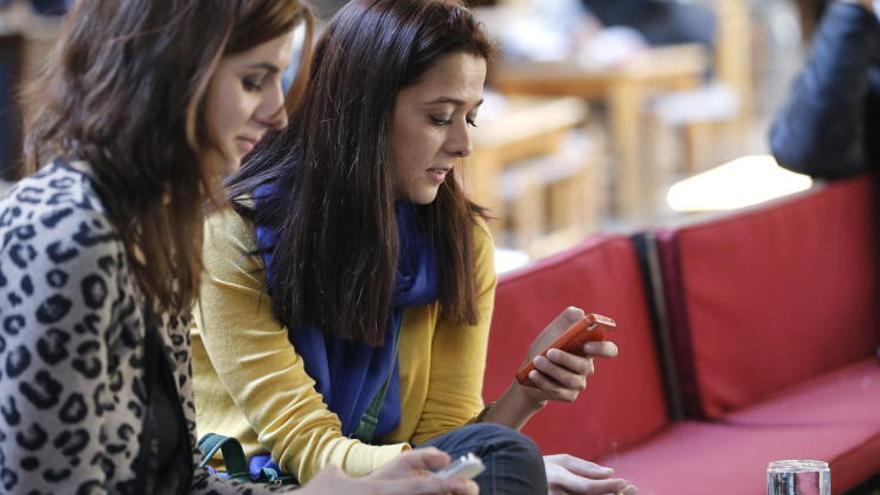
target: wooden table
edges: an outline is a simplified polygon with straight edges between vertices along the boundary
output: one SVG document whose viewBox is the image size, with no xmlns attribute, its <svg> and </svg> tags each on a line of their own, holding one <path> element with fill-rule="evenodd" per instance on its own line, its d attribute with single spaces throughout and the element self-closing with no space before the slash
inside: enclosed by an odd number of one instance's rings
<svg viewBox="0 0 880 495">
<path fill-rule="evenodd" d="M 551 154 L 557 151 L 566 132 L 586 121 L 587 108 L 582 99 L 573 97 L 561 98 L 516 97 L 508 99 L 501 115 L 491 121 L 481 120 L 480 126 L 471 131 L 474 149 L 472 155 L 467 158 L 464 179 L 465 188 L 475 201 L 496 213 L 501 211 L 500 176 L 506 165 L 531 157 Z"/>
<path fill-rule="evenodd" d="M 616 166 L 614 177 L 614 206 L 617 213 L 625 215 L 639 214 L 645 205 L 641 200 L 647 187 L 640 179 L 641 141 L 640 117 L 645 98 L 658 89 L 690 89 L 699 85 L 709 63 L 705 48 L 696 43 L 666 47 L 651 48 L 622 66 L 602 69 L 584 68 L 573 62 L 529 62 L 507 63 L 499 60 L 492 69 L 491 81 L 495 88 L 506 94 L 573 96 L 591 100 L 606 101 L 608 110 L 608 123 Z"/>
</svg>

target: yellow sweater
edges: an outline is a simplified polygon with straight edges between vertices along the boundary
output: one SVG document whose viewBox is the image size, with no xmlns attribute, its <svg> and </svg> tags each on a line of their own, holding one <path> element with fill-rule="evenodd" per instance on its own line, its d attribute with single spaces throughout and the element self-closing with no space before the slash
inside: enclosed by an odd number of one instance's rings
<svg viewBox="0 0 880 495">
<path fill-rule="evenodd" d="M 256 247 L 253 226 L 228 208 L 207 219 L 205 233 L 204 259 L 208 273 L 202 284 L 200 305 L 196 307 L 192 336 L 195 397 L 199 435 L 212 431 L 240 439 L 247 455 L 270 452 L 285 472 L 295 475 L 301 483 L 310 480 L 324 465 L 335 464 L 354 477 L 368 474 L 404 450 L 472 421 L 483 406 L 481 393 L 496 280 L 493 259 L 493 243 L 484 223 L 477 222 L 475 237 L 479 322 L 474 327 L 453 325 L 439 319 L 438 303 L 405 310 L 399 345 L 400 386 L 402 415 L 398 427 L 374 446 L 342 436 L 340 420 L 327 407 L 304 368 L 304 363 L 287 338 L 287 329 L 272 314 L 270 300 L 264 289 L 264 274 L 261 258 L 252 254 Z"/>
</svg>

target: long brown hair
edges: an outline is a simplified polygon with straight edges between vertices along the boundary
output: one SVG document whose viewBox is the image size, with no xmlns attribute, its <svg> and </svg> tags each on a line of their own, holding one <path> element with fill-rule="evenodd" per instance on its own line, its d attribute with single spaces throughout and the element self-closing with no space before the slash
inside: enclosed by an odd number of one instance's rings
<svg viewBox="0 0 880 495">
<path fill-rule="evenodd" d="M 199 157 L 216 146 L 205 125 L 205 93 L 221 57 L 244 51 L 287 33 L 304 21 L 310 38 L 312 13 L 300 0 L 227 0 L 216 2 L 181 0 L 89 0 L 78 2 L 67 19 L 58 40 L 41 73 L 25 93 L 26 122 L 25 169 L 30 173 L 56 157 L 89 162 L 100 193 L 127 251 L 139 285 L 158 310 L 187 311 L 197 294 L 203 265 L 201 261 L 203 206 L 223 171 L 212 169 Z M 311 45 L 307 40 L 300 70 L 309 62 Z M 295 99 L 306 84 L 300 79 L 292 90 Z"/>
<path fill-rule="evenodd" d="M 235 202 L 236 209 L 253 223 L 270 227 L 278 234 L 267 288 L 276 317 L 289 327 L 313 324 L 331 334 L 376 344 L 383 342 L 387 327 L 399 250 L 391 172 L 391 138 L 393 109 L 399 92 L 416 81 L 445 55 L 462 52 L 489 59 L 491 46 L 471 13 L 458 2 L 438 0 L 357 0 L 349 3 L 331 20 L 317 44 L 313 69 L 301 108 L 292 117 L 288 128 L 270 136 L 228 183 L 230 197 L 244 197 L 262 184 L 274 183 L 274 191 L 254 207 L 244 200 Z M 417 209 L 434 241 L 439 266 L 441 317 L 457 322 L 477 322 L 473 218 L 484 212 L 466 198 L 451 172 L 440 188 L 436 201 Z"/>
</svg>

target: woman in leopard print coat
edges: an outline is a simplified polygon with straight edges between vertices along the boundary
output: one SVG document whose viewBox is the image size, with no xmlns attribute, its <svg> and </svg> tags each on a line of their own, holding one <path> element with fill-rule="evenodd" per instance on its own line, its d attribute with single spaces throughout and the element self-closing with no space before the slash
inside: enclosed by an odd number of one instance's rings
<svg viewBox="0 0 880 495">
<path fill-rule="evenodd" d="M 176 0 L 93 0 L 78 2 L 44 71 L 28 93 L 27 161 L 34 174 L 20 181 L 0 203 L 0 493 L 262 493 L 270 488 L 223 480 L 198 466 L 192 394 L 188 316 L 200 283 L 202 208 L 223 172 L 235 167 L 267 131 L 286 125 L 285 101 L 280 77 L 291 57 L 294 28 L 305 20 L 310 39 L 311 11 L 298 0 L 226 0 L 217 3 Z M 330 468 L 301 492 L 472 493 L 472 484 L 413 476 L 449 462 L 443 453 L 436 451 L 405 455 L 371 480 L 353 480 Z M 310 59 L 307 42 L 300 69 Z M 292 100 L 305 83 L 297 79 Z"/>
</svg>

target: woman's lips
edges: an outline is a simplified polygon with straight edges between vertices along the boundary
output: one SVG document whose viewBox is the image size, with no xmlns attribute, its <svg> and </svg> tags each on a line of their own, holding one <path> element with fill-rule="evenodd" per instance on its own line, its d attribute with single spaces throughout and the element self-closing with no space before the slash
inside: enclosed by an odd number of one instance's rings
<svg viewBox="0 0 880 495">
<path fill-rule="evenodd" d="M 430 180 L 437 185 L 441 184 L 445 179 L 446 176 L 451 169 L 437 168 L 431 168 L 427 170 L 427 174 Z"/>
<path fill-rule="evenodd" d="M 259 141 L 258 139 L 250 138 L 240 136 L 236 138 L 236 142 L 239 149 L 243 154 L 246 154 L 253 150 Z"/>
</svg>

